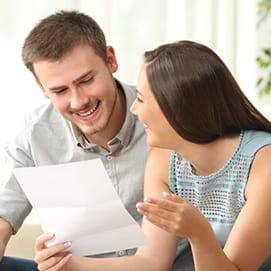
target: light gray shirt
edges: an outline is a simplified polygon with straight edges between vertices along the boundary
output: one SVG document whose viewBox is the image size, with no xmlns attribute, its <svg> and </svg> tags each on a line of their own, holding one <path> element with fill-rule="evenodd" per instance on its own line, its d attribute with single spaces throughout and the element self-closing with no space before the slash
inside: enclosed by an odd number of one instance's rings
<svg viewBox="0 0 271 271">
<path fill-rule="evenodd" d="M 18 183 L 13 173 L 13 169 L 17 167 L 28 167 L 59 164 L 99 158 L 101 159 L 110 178 L 123 203 L 128 211 L 137 222 L 141 224 L 141 217 L 135 207 L 136 203 L 143 200 L 143 185 L 144 171 L 149 147 L 147 147 L 145 129 L 142 123 L 128 110 L 136 97 L 135 88 L 121 83 L 126 99 L 126 117 L 123 126 L 117 135 L 108 142 L 111 151 L 109 152 L 95 144 L 87 142 L 72 124 L 64 118 L 56 111 L 51 103 L 43 105 L 32 112 L 25 117 L 25 121 L 18 133 L 5 148 L 4 152 L 0 155 L 0 216 L 9 221 L 13 228 L 13 232 L 16 233 L 26 217 L 31 212 L 32 207 Z M 188 248 L 185 255 L 183 247 L 187 245 L 181 242 L 177 249 L 177 256 L 181 250 L 182 252 L 181 256 L 175 258 L 173 266 L 171 270 L 179 270 L 178 266 L 192 256 L 191 252 Z M 130 255 L 134 254 L 137 249 L 128 249 L 105 254 L 96 255 L 96 257 L 112 257 Z M 184 271 L 190 271 L 194 269 L 184 269 Z"/>
<path fill-rule="evenodd" d="M 51 103 L 43 105 L 27 115 L 23 126 L 14 138 L 6 146 L 0 161 L 0 216 L 9 221 L 13 228 L 14 233 L 17 232 L 26 217 L 31 211 L 32 207 L 18 183 L 13 173 L 13 169 L 19 167 L 28 167 L 50 165 L 100 158 L 102 161 L 111 180 L 123 203 L 134 219 L 140 223 L 141 217 L 137 211 L 135 206 L 137 202 L 143 200 L 143 181 L 144 171 L 148 149 L 146 142 L 146 137 L 143 124 L 129 110 L 129 109 L 136 96 L 135 88 L 127 85 L 121 84 L 125 94 L 126 100 L 126 117 L 123 125 L 120 131 L 113 139 L 108 142 L 110 148 L 109 152 L 95 144 L 89 143 L 81 136 L 69 121 L 65 119 L 56 111 Z M 130 252 L 121 251 L 116 253 L 120 256 Z"/>
</svg>

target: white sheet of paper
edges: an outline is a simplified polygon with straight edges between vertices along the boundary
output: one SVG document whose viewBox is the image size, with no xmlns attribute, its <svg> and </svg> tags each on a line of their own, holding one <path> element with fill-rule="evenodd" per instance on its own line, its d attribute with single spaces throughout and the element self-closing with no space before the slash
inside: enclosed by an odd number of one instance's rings
<svg viewBox="0 0 271 271">
<path fill-rule="evenodd" d="M 48 166 L 20 168 L 15 168 L 14 173 L 18 181 L 32 205 L 37 211 L 44 232 L 54 232 L 56 237 L 52 243 L 53 244 L 64 241 L 71 241 L 72 245 L 71 250 L 74 255 L 93 255 L 137 247 L 146 244 L 148 242 L 140 227 L 137 223 L 130 215 L 123 205 L 111 182 L 103 165 L 100 159 L 92 160 Z"/>
</svg>

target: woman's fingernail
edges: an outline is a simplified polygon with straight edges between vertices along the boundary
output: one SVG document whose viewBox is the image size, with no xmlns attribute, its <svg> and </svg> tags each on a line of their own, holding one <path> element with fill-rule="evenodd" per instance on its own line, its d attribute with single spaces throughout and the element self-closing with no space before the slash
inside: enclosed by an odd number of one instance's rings
<svg viewBox="0 0 271 271">
<path fill-rule="evenodd" d="M 71 246 L 71 242 L 69 241 L 68 241 L 64 243 L 64 247 L 66 248 Z"/>
<path fill-rule="evenodd" d="M 65 257 L 68 259 L 72 258 L 72 254 L 70 253 Z"/>
<path fill-rule="evenodd" d="M 144 197 L 144 202 L 151 202 L 151 199 L 147 197 L 145 199 Z"/>
</svg>

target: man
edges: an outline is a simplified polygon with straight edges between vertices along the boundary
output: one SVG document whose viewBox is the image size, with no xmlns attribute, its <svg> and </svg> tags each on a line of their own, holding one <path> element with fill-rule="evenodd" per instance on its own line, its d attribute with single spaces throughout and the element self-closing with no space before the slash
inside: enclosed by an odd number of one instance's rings
<svg viewBox="0 0 271 271">
<path fill-rule="evenodd" d="M 87 15 L 73 11 L 68 12 L 62 11 L 46 17 L 31 31 L 25 41 L 22 52 L 24 64 L 33 74 L 44 95 L 50 102 L 38 108 L 31 114 L 25 118 L 25 124 L 14 139 L 6 147 L 1 166 L 0 213 L 0 271 L 37 270 L 36 264 L 32 261 L 7 257 L 3 257 L 5 249 L 11 235 L 16 233 L 31 210 L 31 205 L 18 184 L 12 170 L 17 167 L 24 167 L 50 165 L 97 158 L 101 159 L 113 184 L 125 206 L 134 219 L 140 222 L 140 215 L 136 212 L 135 204 L 143 198 L 143 177 L 148 148 L 146 144 L 144 128 L 134 115 L 129 112 L 129 108 L 136 96 L 135 87 L 128 86 L 115 79 L 112 75 L 119 69 L 113 48 L 106 45 L 104 34 L 95 21 Z M 96 257 L 121 256 L 134 253 L 134 249 L 101 255 Z"/>
</svg>

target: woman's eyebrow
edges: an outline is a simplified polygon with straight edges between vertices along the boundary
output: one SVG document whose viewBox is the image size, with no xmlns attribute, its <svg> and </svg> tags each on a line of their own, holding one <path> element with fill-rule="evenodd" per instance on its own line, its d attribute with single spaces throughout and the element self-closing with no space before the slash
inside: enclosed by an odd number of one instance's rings
<svg viewBox="0 0 271 271">
<path fill-rule="evenodd" d="M 144 95 L 137 89 L 136 90 L 137 94 L 138 94 L 142 96 Z"/>
</svg>

